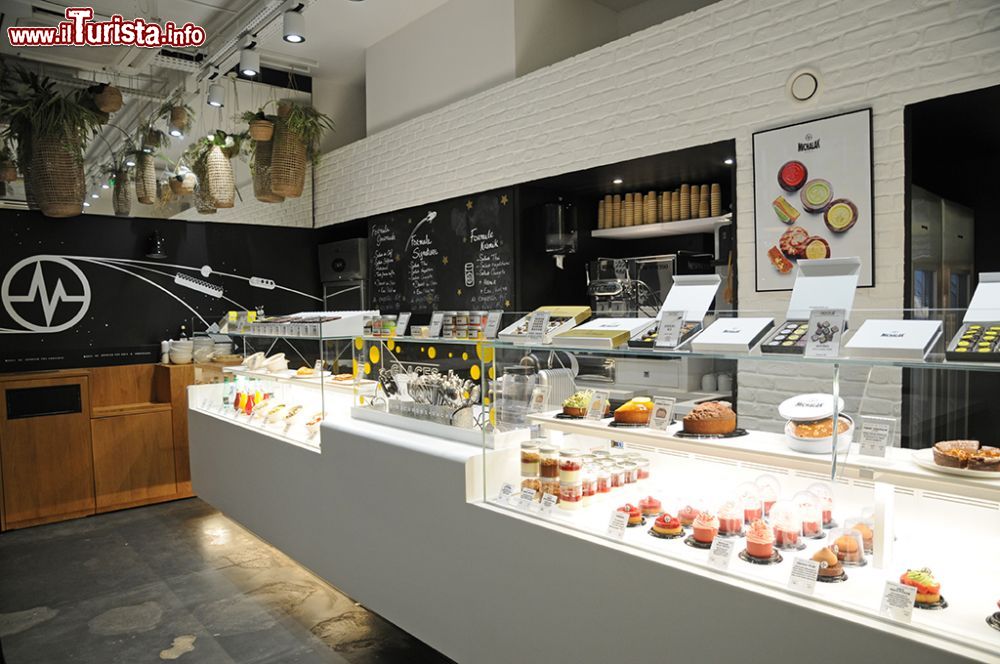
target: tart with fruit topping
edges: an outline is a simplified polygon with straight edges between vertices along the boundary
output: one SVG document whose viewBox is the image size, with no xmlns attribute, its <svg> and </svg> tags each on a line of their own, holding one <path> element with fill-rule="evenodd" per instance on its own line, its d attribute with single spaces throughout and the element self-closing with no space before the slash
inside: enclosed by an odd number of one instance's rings
<svg viewBox="0 0 1000 664">
<path fill-rule="evenodd" d="M 563 414 L 570 417 L 585 417 L 594 393 L 588 390 L 583 390 L 575 393 L 565 400 L 562 404 Z"/>
<path fill-rule="evenodd" d="M 634 527 L 642 525 L 644 521 L 640 508 L 630 503 L 627 503 L 616 510 L 628 514 L 628 520 L 627 527 Z"/>
<path fill-rule="evenodd" d="M 900 578 L 900 583 L 909 586 L 913 586 L 918 590 L 915 599 L 916 605 L 932 605 L 940 603 L 942 599 L 940 593 L 941 585 L 936 580 L 930 570 L 926 568 L 920 569 L 908 569 Z"/>
<path fill-rule="evenodd" d="M 677 537 L 683 534 L 683 529 L 679 519 L 667 513 L 664 513 L 658 516 L 649 532 L 651 535 L 663 538 L 672 538 Z"/>
<path fill-rule="evenodd" d="M 614 422 L 621 424 L 628 424 L 643 425 L 648 424 L 652 412 L 653 402 L 649 397 L 635 397 L 618 408 L 614 412 Z"/>
<path fill-rule="evenodd" d="M 818 579 L 822 581 L 841 581 L 846 580 L 843 566 L 838 557 L 831 547 L 823 547 L 812 556 L 812 560 L 819 563 Z"/>
<path fill-rule="evenodd" d="M 661 501 L 651 496 L 643 497 L 639 502 L 639 508 L 644 516 L 656 516 L 662 512 L 662 506 Z"/>
</svg>

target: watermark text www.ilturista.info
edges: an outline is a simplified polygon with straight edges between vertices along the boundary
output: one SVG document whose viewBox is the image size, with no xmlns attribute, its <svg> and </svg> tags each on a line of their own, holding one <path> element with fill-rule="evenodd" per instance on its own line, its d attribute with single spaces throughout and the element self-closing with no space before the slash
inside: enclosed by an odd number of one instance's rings
<svg viewBox="0 0 1000 664">
<path fill-rule="evenodd" d="M 127 20 L 120 15 L 114 15 L 107 21 L 93 21 L 94 11 L 92 7 L 69 7 L 65 9 L 65 20 L 54 27 L 7 27 L 9 43 L 14 47 L 63 46 L 133 46 L 149 48 L 201 46 L 205 41 L 206 33 L 202 27 L 189 22 L 179 26 L 171 20 L 163 24 L 151 23 L 139 18 Z"/>
</svg>

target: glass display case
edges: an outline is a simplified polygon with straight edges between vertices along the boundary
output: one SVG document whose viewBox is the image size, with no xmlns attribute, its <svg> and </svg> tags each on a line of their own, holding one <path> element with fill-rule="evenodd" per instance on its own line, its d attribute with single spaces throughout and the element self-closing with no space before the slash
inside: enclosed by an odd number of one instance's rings
<svg viewBox="0 0 1000 664">
<path fill-rule="evenodd" d="M 761 353 L 761 345 L 777 339 L 764 324 L 741 345 L 699 347 L 695 335 L 688 351 L 624 344 L 612 349 L 562 349 L 551 343 L 490 342 L 492 360 L 479 369 L 497 377 L 526 374 L 527 386 L 516 389 L 517 406 L 509 401 L 499 378 L 483 388 L 485 394 L 497 396 L 483 448 L 483 503 L 585 539 L 597 536 L 626 555 L 655 556 L 665 565 L 701 567 L 737 585 L 821 610 L 837 610 L 886 624 L 916 640 L 927 634 L 994 656 L 1000 647 L 1000 571 L 995 564 L 1000 545 L 1000 430 L 992 402 L 1000 383 L 1000 367 L 984 349 L 981 358 L 953 352 L 968 330 L 945 329 L 946 312 L 922 312 L 922 321 L 904 320 L 905 312 L 859 310 L 832 345 L 820 320 L 807 320 L 807 343 L 800 353 Z M 709 312 L 702 335 L 717 327 L 741 332 L 744 320 L 783 321 L 784 311 Z M 970 333 L 993 338 L 975 342 L 993 344 L 997 332 L 988 327 Z M 512 430 L 520 433 L 503 441 L 490 436 Z"/>
</svg>

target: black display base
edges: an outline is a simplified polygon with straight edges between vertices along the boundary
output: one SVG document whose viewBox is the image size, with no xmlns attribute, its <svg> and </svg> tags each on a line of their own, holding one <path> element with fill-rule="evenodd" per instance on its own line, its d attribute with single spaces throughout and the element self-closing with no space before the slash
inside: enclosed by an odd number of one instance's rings
<svg viewBox="0 0 1000 664">
<path fill-rule="evenodd" d="M 686 537 L 684 541 L 685 544 L 693 548 L 705 550 L 711 549 L 712 544 L 699 542 L 695 540 L 693 535 L 689 535 L 691 536 Z"/>
<path fill-rule="evenodd" d="M 748 433 L 745 429 L 737 428 L 732 432 L 724 434 L 696 434 L 680 431 L 674 434 L 673 435 L 679 438 L 701 440 L 720 439 L 724 439 L 740 437 L 748 435 Z"/>
<path fill-rule="evenodd" d="M 613 421 L 608 424 L 609 427 L 614 428 L 648 428 L 648 423 L 626 423 Z"/>
<path fill-rule="evenodd" d="M 943 595 L 942 594 L 939 601 L 935 603 L 927 603 L 915 602 L 914 607 L 925 610 L 941 610 L 947 608 L 948 604 Z"/>
<path fill-rule="evenodd" d="M 674 534 L 669 534 L 659 533 L 655 531 L 651 528 L 648 532 L 651 536 L 662 539 L 674 539 L 684 537 L 683 527 L 680 533 Z"/>
<path fill-rule="evenodd" d="M 642 517 L 641 523 L 634 524 L 630 523 L 627 524 L 627 527 L 630 528 L 640 527 L 641 526 L 646 525 L 647 522 L 645 517 Z"/>
<path fill-rule="evenodd" d="M 987 624 L 994 629 L 1000 631 L 1000 610 L 991 615 L 986 618 Z"/>
<path fill-rule="evenodd" d="M 841 561 L 841 564 L 847 567 L 863 567 L 867 565 L 867 559 L 863 559 L 857 562 L 853 561 Z"/>
<path fill-rule="evenodd" d="M 806 544 L 803 542 L 798 542 L 797 544 L 790 546 L 779 546 L 775 543 L 775 548 L 782 551 L 800 551 L 806 548 Z"/>
<path fill-rule="evenodd" d="M 848 578 L 846 572 L 842 572 L 839 576 L 818 576 L 818 581 L 824 583 L 840 583 L 846 581 Z"/>
<path fill-rule="evenodd" d="M 767 565 L 778 564 L 784 560 L 778 551 L 772 551 L 772 555 L 768 558 L 764 559 L 752 556 L 744 549 L 739 554 L 739 558 L 744 561 L 752 564 L 761 565 Z"/>
</svg>

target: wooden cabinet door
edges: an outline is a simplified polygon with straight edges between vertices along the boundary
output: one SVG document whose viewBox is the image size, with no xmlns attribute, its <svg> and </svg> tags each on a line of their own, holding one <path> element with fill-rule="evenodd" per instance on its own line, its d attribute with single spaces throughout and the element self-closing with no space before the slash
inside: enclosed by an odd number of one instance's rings
<svg viewBox="0 0 1000 664">
<path fill-rule="evenodd" d="M 4 517 L 8 528 L 22 527 L 93 514 L 95 507 L 89 411 L 88 378 L 79 377 L 7 381 L 0 383 L 0 470 L 3 476 Z M 41 414 L 25 416 L 17 409 L 27 403 L 44 401 L 47 388 L 61 388 L 69 392 L 79 390 L 79 412 L 64 412 L 57 414 Z"/>
<path fill-rule="evenodd" d="M 97 511 L 102 512 L 144 504 L 176 493 L 176 482 L 170 404 L 163 404 L 163 409 L 155 412 L 98 418 L 91 421 Z"/>
</svg>

